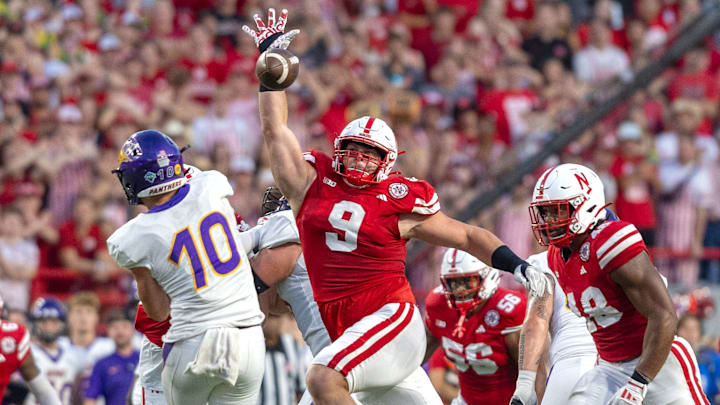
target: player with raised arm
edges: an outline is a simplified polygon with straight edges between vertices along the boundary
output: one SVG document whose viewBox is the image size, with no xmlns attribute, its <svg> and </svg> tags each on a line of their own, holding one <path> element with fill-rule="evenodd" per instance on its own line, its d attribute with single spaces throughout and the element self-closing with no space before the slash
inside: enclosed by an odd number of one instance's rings
<svg viewBox="0 0 720 405">
<path fill-rule="evenodd" d="M 553 286 L 553 290 L 544 296 L 534 299 L 520 333 L 519 374 L 511 405 L 527 405 L 532 402 L 533 394 L 537 394 L 539 404 L 567 404 L 573 387 L 583 374 L 593 368 L 597 360 L 597 349 L 586 327 L 584 319 L 574 314 L 566 304 L 567 300 L 565 294 L 547 264 L 547 251 L 529 257 L 527 261 L 540 270 L 544 271 Z M 549 349 L 549 365 L 542 361 L 547 346 L 548 332 L 551 338 Z"/>
<path fill-rule="evenodd" d="M 595 343 L 599 356 L 598 364 L 582 376 L 572 390 L 568 404 L 607 404 L 611 405 L 634 404 L 708 404 L 700 386 L 697 362 L 690 346 L 685 340 L 675 335 L 677 320 L 674 307 L 662 278 L 650 259 L 641 235 L 633 225 L 621 220 L 606 220 L 607 214 L 603 185 L 598 175 L 584 165 L 564 164 L 544 171 L 536 184 L 530 206 L 532 228 L 539 243 L 548 247 L 548 264 L 566 295 L 569 307 L 575 314 L 586 318 L 586 325 Z"/>
<path fill-rule="evenodd" d="M 38 368 L 32 354 L 30 334 L 23 325 L 0 318 L 0 401 L 4 396 L 12 374 L 17 371 L 27 383 L 32 394 L 40 405 L 62 405 L 58 393 L 54 390 L 44 372 Z M 0 295 L 0 315 L 3 311 L 4 303 Z"/>
<path fill-rule="evenodd" d="M 467 253 L 456 249 L 448 249 L 444 255 L 441 266 L 441 285 L 431 292 L 426 299 L 426 317 L 425 322 L 427 338 L 426 360 L 433 354 L 438 345 L 442 345 L 446 358 L 455 364 L 459 379 L 460 391 L 459 396 L 453 400 L 452 405 L 504 404 L 509 401 L 514 389 L 518 371 L 517 355 L 520 330 L 524 320 L 527 302 L 525 296 L 499 286 L 500 276 L 499 272 Z"/>
<path fill-rule="evenodd" d="M 393 132 L 385 122 L 376 117 L 362 117 L 350 122 L 335 140 L 333 158 L 315 150 L 303 155 L 297 139 L 287 125 L 287 106 L 284 92 L 260 87 L 259 107 L 264 139 L 268 149 L 274 179 L 290 203 L 296 219 L 315 300 L 333 343 L 316 355 L 307 376 L 308 388 L 316 404 L 353 404 L 350 394 L 357 392 L 361 401 L 367 398 L 376 402 L 399 404 L 435 404 L 441 402 L 420 366 L 426 342 L 422 320 L 404 272 L 407 240 L 413 238 L 466 251 L 502 270 L 512 272 L 531 290 L 538 294 L 548 288 L 547 278 L 517 256 L 489 231 L 453 220 L 441 212 L 437 194 L 429 184 L 419 180 L 391 175 L 398 153 Z M 244 30 L 252 35 L 261 52 L 277 47 L 286 48 L 298 31 L 283 33 L 288 16 L 285 9 L 276 22 L 274 9 L 269 9 L 268 26 L 256 15 L 257 32 L 245 26 Z"/>
<path fill-rule="evenodd" d="M 264 367 L 264 340 L 260 324 L 264 318 L 260 310 L 246 253 L 239 243 L 234 212 L 228 200 L 233 191 L 226 177 L 217 171 L 205 171 L 193 176 L 190 183 L 186 178 L 180 148 L 168 137 L 154 129 L 134 133 L 121 148 L 119 169 L 115 170 L 130 204 L 143 204 L 149 208 L 147 213 L 140 214 L 117 230 L 108 240 L 109 252 L 121 266 L 130 269 L 137 281 L 138 293 L 146 313 L 155 321 L 164 321 L 171 314 L 171 326 L 164 338 L 162 379 L 165 398 L 168 404 L 220 404 L 227 403 L 256 405 Z"/>
</svg>

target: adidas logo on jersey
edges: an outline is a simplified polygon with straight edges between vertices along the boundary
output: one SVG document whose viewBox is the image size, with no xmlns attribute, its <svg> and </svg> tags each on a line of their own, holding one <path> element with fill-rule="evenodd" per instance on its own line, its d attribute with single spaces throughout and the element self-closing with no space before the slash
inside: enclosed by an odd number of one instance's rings
<svg viewBox="0 0 720 405">
<path fill-rule="evenodd" d="M 438 327 L 442 328 L 446 327 L 446 322 L 444 322 L 444 321 L 439 319 L 435 322 Z"/>
<path fill-rule="evenodd" d="M 336 187 L 336 182 L 326 177 L 323 178 L 323 183 L 324 183 L 332 187 Z"/>
<path fill-rule="evenodd" d="M 585 266 L 581 266 L 580 273 L 580 275 L 583 275 L 587 273 L 587 272 L 584 267 Z"/>
<path fill-rule="evenodd" d="M 475 331 L 475 333 L 481 334 L 486 332 L 486 331 L 483 325 L 480 325 Z"/>
<path fill-rule="evenodd" d="M 388 201 L 386 196 L 383 194 L 379 194 L 375 197 L 379 199 L 387 202 Z"/>
</svg>

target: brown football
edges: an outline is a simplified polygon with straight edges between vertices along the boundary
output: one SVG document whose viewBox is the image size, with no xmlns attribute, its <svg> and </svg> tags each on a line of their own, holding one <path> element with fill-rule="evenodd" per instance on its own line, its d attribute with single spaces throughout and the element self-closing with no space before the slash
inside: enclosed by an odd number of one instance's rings
<svg viewBox="0 0 720 405">
<path fill-rule="evenodd" d="M 262 84 L 266 87 L 275 90 L 282 90 L 290 86 L 297 78 L 299 71 L 299 59 L 288 50 L 277 48 L 273 48 L 266 51 L 261 54 L 256 63 L 255 73 Z"/>
</svg>

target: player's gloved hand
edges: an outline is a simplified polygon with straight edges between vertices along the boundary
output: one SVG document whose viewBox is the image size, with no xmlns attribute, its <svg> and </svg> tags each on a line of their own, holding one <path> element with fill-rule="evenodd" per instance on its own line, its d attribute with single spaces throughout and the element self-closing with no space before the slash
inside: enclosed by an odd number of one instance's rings
<svg viewBox="0 0 720 405">
<path fill-rule="evenodd" d="M 609 405 L 641 405 L 645 397 L 647 390 L 647 384 L 644 383 L 631 378 L 626 385 L 617 391 L 613 396 L 608 404 Z"/>
<path fill-rule="evenodd" d="M 539 297 L 552 292 L 549 279 L 543 274 L 543 272 L 531 265 L 524 266 L 520 264 L 514 271 L 514 278 L 525 287 L 530 294 Z"/>
<path fill-rule="evenodd" d="M 257 32 L 246 25 L 242 27 L 243 31 L 252 37 L 261 53 L 265 51 L 269 48 L 276 48 L 287 49 L 293 39 L 301 32 L 298 28 L 285 33 L 284 32 L 287 21 L 288 12 L 285 8 L 281 12 L 280 17 L 276 20 L 274 8 L 269 8 L 268 12 L 267 27 L 258 14 L 253 15 L 257 28 Z"/>
<path fill-rule="evenodd" d="M 510 401 L 510 405 L 527 405 L 531 403 L 534 393 L 534 389 L 536 374 L 536 372 L 525 370 L 519 370 L 515 391 Z"/>
</svg>

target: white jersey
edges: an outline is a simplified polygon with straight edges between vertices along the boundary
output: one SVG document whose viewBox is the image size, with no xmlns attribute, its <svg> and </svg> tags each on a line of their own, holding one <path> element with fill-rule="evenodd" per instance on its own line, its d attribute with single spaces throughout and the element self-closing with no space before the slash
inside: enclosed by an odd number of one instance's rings
<svg viewBox="0 0 720 405">
<path fill-rule="evenodd" d="M 279 297 L 290 305 L 303 338 L 310 348 L 314 356 L 331 343 L 329 336 L 320 316 L 317 304 L 314 299 L 303 255 L 301 254 L 296 263 L 290 276 L 285 280 L 278 283 L 276 287 Z M 257 226 L 242 234 L 245 243 L 253 250 L 257 251 L 282 245 L 288 243 L 300 243 L 298 230 L 292 212 L 288 209 L 260 218 Z"/>
<path fill-rule="evenodd" d="M 191 181 L 182 187 L 171 200 L 136 217 L 117 230 L 107 241 L 109 252 L 120 265 L 127 268 L 144 267 L 150 269 L 153 277 L 170 297 L 171 327 L 162 340 L 170 343 L 196 336 L 211 328 L 222 327 L 244 327 L 258 325 L 263 321 L 263 315 L 260 310 L 246 253 L 238 241 L 237 225 L 233 210 L 227 198 L 232 195 L 233 191 L 226 177 L 217 171 L 207 171 L 194 174 Z"/>
<path fill-rule="evenodd" d="M 596 357 L 597 353 L 593 339 L 587 329 L 585 320 L 571 312 L 567 304 L 566 296 L 548 265 L 547 251 L 528 257 L 527 262 L 552 277 L 555 283 L 553 295 L 553 313 L 550 322 L 550 332 L 552 340 L 549 350 L 551 368 L 558 361 L 565 358 L 591 355 Z"/>
<path fill-rule="evenodd" d="M 78 363 L 82 366 L 82 371 L 86 372 L 89 376 L 95 363 L 100 359 L 109 356 L 115 352 L 115 344 L 113 340 L 107 337 L 96 337 L 89 345 L 85 347 L 74 345 L 67 336 L 61 336 L 58 340 L 58 346 L 77 359 Z"/>
<path fill-rule="evenodd" d="M 37 344 L 33 343 L 31 352 L 36 365 L 41 372 L 46 375 L 50 383 L 58 394 L 63 405 L 72 405 L 72 390 L 78 374 L 82 372 L 84 365 L 82 361 L 71 351 L 58 345 L 57 353 L 50 353 L 45 349 Z M 33 395 L 30 393 L 24 405 L 34 405 L 38 403 Z"/>
</svg>

